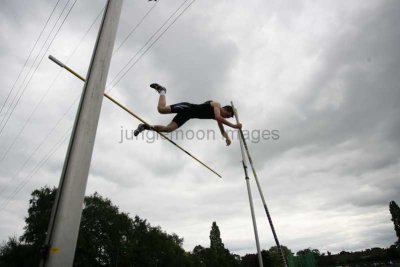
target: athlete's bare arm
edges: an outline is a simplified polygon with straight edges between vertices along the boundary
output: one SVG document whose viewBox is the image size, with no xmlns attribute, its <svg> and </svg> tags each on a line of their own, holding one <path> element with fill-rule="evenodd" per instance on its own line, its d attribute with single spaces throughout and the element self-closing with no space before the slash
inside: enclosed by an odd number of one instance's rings
<svg viewBox="0 0 400 267">
<path fill-rule="evenodd" d="M 227 145 L 228 147 L 231 143 L 231 139 L 230 139 L 228 134 L 225 131 L 223 124 L 221 122 L 217 122 L 222 136 L 224 137 Z"/>
<path fill-rule="evenodd" d="M 241 124 L 234 124 L 230 122 L 223 117 L 221 115 L 220 111 L 221 107 L 220 103 L 216 102 L 211 102 L 211 106 L 215 109 L 214 110 L 215 119 L 219 122 L 233 128 L 237 129 L 241 128 Z"/>
</svg>

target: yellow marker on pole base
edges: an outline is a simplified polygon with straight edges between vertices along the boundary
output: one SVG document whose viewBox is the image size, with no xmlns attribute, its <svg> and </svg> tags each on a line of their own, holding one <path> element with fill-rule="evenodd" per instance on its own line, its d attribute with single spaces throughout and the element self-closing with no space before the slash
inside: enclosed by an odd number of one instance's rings
<svg viewBox="0 0 400 267">
<path fill-rule="evenodd" d="M 204 163 L 195 157 L 176 143 L 170 139 L 165 135 L 161 132 L 155 131 L 156 132 L 165 139 L 177 147 L 191 157 L 208 169 L 219 177 L 222 178 L 222 176 Z M 104 95 L 107 98 L 122 109 L 140 121 L 147 125 L 151 125 L 148 123 L 137 115 L 121 104 L 113 98 L 107 94 L 105 92 Z M 81 80 L 85 82 L 85 79 L 77 73 L 51 55 L 49 57 L 50 61 L 51 60 L 61 67 L 65 69 Z"/>
<path fill-rule="evenodd" d="M 56 247 L 51 247 L 49 251 L 50 253 L 55 254 L 60 252 L 60 248 Z"/>
</svg>

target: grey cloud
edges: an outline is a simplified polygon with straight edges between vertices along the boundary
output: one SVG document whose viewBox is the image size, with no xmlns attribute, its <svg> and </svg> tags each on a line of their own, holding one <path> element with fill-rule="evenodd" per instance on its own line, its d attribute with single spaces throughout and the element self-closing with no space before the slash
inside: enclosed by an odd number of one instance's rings
<svg viewBox="0 0 400 267">
<path fill-rule="evenodd" d="M 262 106 L 253 93 L 264 88 L 245 88 L 240 91 L 245 97 L 238 104 L 243 117 L 254 114 L 250 121 L 245 121 L 246 128 L 254 127 L 279 129 L 281 139 L 249 145 L 270 208 L 285 245 L 298 249 L 308 246 L 333 250 L 366 248 L 371 244 L 386 245 L 392 242 L 390 223 L 380 214 L 388 214 L 387 200 L 396 200 L 399 190 L 396 181 L 398 173 L 399 99 L 398 51 L 399 35 L 394 25 L 398 25 L 399 4 L 395 1 L 385 1 L 372 6 L 343 2 L 320 5 L 336 14 L 349 9 L 338 23 L 344 27 L 330 29 L 331 33 L 309 41 L 309 57 L 315 57 L 318 68 L 282 101 L 282 106 L 267 114 L 268 97 Z M 206 240 L 212 219 L 232 227 L 221 228 L 227 237 L 230 248 L 241 253 L 254 252 L 254 248 L 247 195 L 237 139 L 228 149 L 221 140 L 206 142 L 182 141 L 182 146 L 222 173 L 224 180 L 219 180 L 170 144 L 160 140 L 150 145 L 143 141 L 137 141 L 121 146 L 117 144 L 121 125 L 134 128 L 138 122 L 105 101 L 102 110 L 91 169 L 88 192 L 97 191 L 110 198 L 125 211 L 142 216 L 185 237 L 185 244 L 197 244 Z M 275 32 L 287 31 L 288 36 L 298 37 L 298 23 L 308 18 L 303 14 L 312 14 L 313 4 L 298 2 L 295 7 L 281 1 L 263 2 L 251 1 L 247 5 L 198 2 L 187 12 L 126 76 L 111 93 L 116 98 L 150 122 L 165 123 L 173 117 L 156 113 L 157 95 L 147 87 L 150 82 L 164 83 L 168 88 L 168 102 L 188 101 L 199 102 L 210 99 L 226 101 L 239 91 L 227 85 L 254 77 L 246 72 L 240 77 L 233 77 L 232 73 L 244 62 L 243 55 L 252 52 L 242 48 L 244 35 L 250 38 L 264 34 L 264 27 L 276 23 Z M 29 135 L 25 135 L 7 162 L 7 169 L 1 169 L 1 182 L 20 164 L 22 159 L 64 110 L 71 96 L 63 86 L 74 88 L 82 85 L 65 75 L 45 105 L 46 115 L 37 116 Z M 79 2 L 51 51 L 62 57 L 88 26 L 104 2 Z M 111 80 L 121 66 L 136 52 L 179 2 L 167 5 L 161 0 L 156 9 L 114 58 L 110 74 Z M 38 174 L 13 203 L 20 211 L 18 215 L 25 214 L 29 191 L 41 183 L 56 183 L 65 153 L 62 149 Z M 150 6 L 148 2 L 125 1 L 116 46 L 120 43 L 138 19 Z M 14 15 L 5 17 L 8 25 L 15 23 L 25 33 L 27 24 L 20 15 L 44 17 L 20 12 L 18 3 L 6 2 Z M 90 59 L 91 44 L 87 40 L 78 57 L 73 58 L 71 65 L 84 74 Z M 17 37 L 13 35 L 0 48 L 2 67 L 9 59 L 10 48 Z M 197 121 L 186 124 L 185 129 L 213 128 L 218 131 L 214 122 Z M 231 17 L 238 18 L 254 17 L 251 21 L 244 20 L 233 35 L 229 25 L 235 21 L 224 20 Z M 253 194 L 261 222 L 265 219 L 258 193 L 251 178 Z M 325 217 L 323 230 L 316 229 L 306 236 L 299 233 L 308 231 L 307 225 L 319 225 L 320 216 Z M 54 66 L 45 64 L 40 76 L 43 81 L 54 74 Z M 23 108 L 10 129 L 14 130 L 29 112 L 29 108 Z M 348 218 L 355 222 L 345 231 L 336 222 Z M 243 229 L 243 240 L 234 240 L 235 228 Z M 363 213 L 370 216 L 368 223 L 375 226 L 373 235 L 364 220 Z M 36 4 L 34 10 L 45 7 L 48 11 L 52 6 L 49 2 L 42 5 Z M 268 238 L 262 237 L 263 246 L 272 245 L 268 231 Z M 280 65 L 276 75 L 285 75 L 286 67 Z M 36 93 L 25 100 L 32 103 L 40 96 Z M 1 228 L 1 236 L 6 236 L 13 230 Z M 171 210 L 176 211 L 179 223 L 173 220 Z M 73 124 L 73 114 L 62 125 Z M 267 83 L 256 75 L 255 84 Z M 13 131 L 9 131 L 3 141 L 12 138 Z M 344 242 L 349 235 L 355 236 L 350 242 Z M 258 54 L 262 63 L 269 60 Z M 278 87 L 287 86 L 278 79 Z M 45 149 L 34 158 L 37 162 Z M 370 190 L 360 190 L 364 184 Z M 2 41 L 7 39 L 2 30 Z M 10 83 L 2 78 L 1 84 Z M 263 224 L 261 232 L 267 234 Z M 96 36 L 92 30 L 91 41 Z M 58 138 L 52 137 L 50 143 Z"/>
<path fill-rule="evenodd" d="M 296 105 L 304 121 L 291 121 L 271 122 L 279 128 L 282 137 L 276 144 L 266 143 L 258 147 L 267 147 L 269 154 L 263 154 L 259 149 L 256 154 L 261 157 L 270 157 L 291 148 L 311 144 L 316 144 L 321 147 L 339 144 L 349 139 L 366 140 L 372 136 L 387 137 L 387 133 L 393 134 L 391 128 L 397 129 L 399 124 L 398 117 L 399 110 L 396 104 L 400 94 L 397 89 L 398 79 L 396 72 L 399 61 L 397 54 L 387 61 L 385 51 L 394 51 L 398 36 L 390 25 L 396 25 L 398 18 L 394 15 L 399 7 L 396 1 L 390 4 L 381 5 L 377 10 L 369 10 L 361 14 L 359 19 L 346 22 L 354 24 L 357 30 L 340 34 L 334 39 L 319 59 L 324 65 L 311 81 L 310 84 L 305 85 L 306 94 L 295 96 Z M 342 101 L 337 108 L 314 109 L 320 93 L 326 88 L 343 92 Z M 343 82 L 344 88 L 336 88 L 331 86 L 337 79 Z M 397 138 L 393 138 L 390 142 L 398 143 Z M 367 62 L 370 57 L 372 62 Z M 383 16 L 386 20 L 380 20 Z M 283 120 L 286 114 L 282 114 Z M 388 61 L 393 63 L 387 65 Z"/>
</svg>

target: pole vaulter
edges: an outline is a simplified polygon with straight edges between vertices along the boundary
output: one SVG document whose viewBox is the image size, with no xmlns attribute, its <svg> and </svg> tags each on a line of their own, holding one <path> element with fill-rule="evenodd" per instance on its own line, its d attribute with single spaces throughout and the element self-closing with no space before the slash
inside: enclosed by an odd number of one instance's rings
<svg viewBox="0 0 400 267">
<path fill-rule="evenodd" d="M 164 134 L 158 131 L 156 131 L 160 136 L 167 140 L 174 145 L 205 167 L 219 177 L 222 178 L 222 176 L 204 163 L 190 153 L 179 145 L 170 139 Z M 146 125 L 150 125 L 148 123 L 140 117 L 124 106 L 117 101 L 106 93 L 103 95 L 107 98 L 122 109 L 137 119 Z M 85 79 L 73 70 L 51 55 L 49 57 L 50 61 L 51 60 L 55 63 L 61 67 L 65 69 L 81 80 L 85 82 Z"/>
</svg>

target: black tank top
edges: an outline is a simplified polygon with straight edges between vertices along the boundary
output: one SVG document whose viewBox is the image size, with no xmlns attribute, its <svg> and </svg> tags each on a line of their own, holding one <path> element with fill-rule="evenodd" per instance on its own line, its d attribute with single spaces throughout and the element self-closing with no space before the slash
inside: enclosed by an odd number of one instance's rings
<svg viewBox="0 0 400 267">
<path fill-rule="evenodd" d="M 205 119 L 215 119 L 214 109 L 211 105 L 212 100 L 208 101 L 207 101 L 201 104 L 193 104 L 191 115 L 192 118 Z"/>
</svg>

